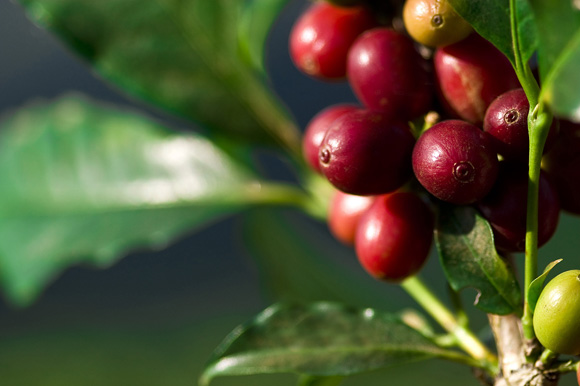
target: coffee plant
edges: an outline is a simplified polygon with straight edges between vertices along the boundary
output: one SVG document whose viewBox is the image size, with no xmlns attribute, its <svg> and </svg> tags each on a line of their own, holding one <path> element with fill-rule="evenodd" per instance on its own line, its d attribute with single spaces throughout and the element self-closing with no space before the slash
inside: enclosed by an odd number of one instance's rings
<svg viewBox="0 0 580 386">
<path fill-rule="evenodd" d="M 344 300 L 329 302 L 278 302 L 233 330 L 209 358 L 198 384 L 208 386 L 216 377 L 289 372 L 298 374 L 299 386 L 335 386 L 351 375 L 434 358 L 470 367 L 476 380 L 487 386 L 555 386 L 566 373 L 580 373 L 580 270 L 569 270 L 547 280 L 561 259 L 539 268 L 538 251 L 556 233 L 561 211 L 580 216 L 580 2 L 568 0 L 323 0 L 308 1 L 287 38 L 287 50 L 296 67 L 314 82 L 347 82 L 359 102 L 328 105 L 301 129 L 270 87 L 264 49 L 270 28 L 289 0 L 16 0 L 34 23 L 50 31 L 82 59 L 105 81 L 193 129 L 185 132 L 136 110 L 130 111 L 75 95 L 30 104 L 5 115 L 0 123 L 0 281 L 6 298 L 15 305 L 30 305 L 50 281 L 71 264 L 110 265 L 132 249 L 161 246 L 222 217 L 264 206 L 265 210 L 246 226 L 254 228 L 254 251 L 267 261 L 276 259 L 284 245 L 255 235 L 270 229 L 284 229 L 270 213 L 286 207 L 327 225 L 335 238 L 349 247 L 370 280 L 384 282 L 385 297 L 397 285 L 416 301 L 420 310 L 397 311 L 352 306 L 348 296 L 359 283 L 328 265 L 326 274 L 336 275 Z M 449 291 L 449 299 L 443 300 L 421 278 L 421 270 L 435 248 Z M 264 173 L 264 151 L 286 163 L 296 179 L 284 183 Z M 284 286 L 292 273 L 308 274 L 308 259 L 303 257 L 289 270 L 279 268 L 269 280 L 271 287 Z M 494 342 L 475 332 L 468 317 L 468 307 L 487 315 Z M 464 305 L 466 287 L 476 291 L 473 307 Z M 305 254 L 304 239 L 292 243 L 296 255 Z M 319 273 L 310 273 L 304 283 L 319 281 Z"/>
</svg>

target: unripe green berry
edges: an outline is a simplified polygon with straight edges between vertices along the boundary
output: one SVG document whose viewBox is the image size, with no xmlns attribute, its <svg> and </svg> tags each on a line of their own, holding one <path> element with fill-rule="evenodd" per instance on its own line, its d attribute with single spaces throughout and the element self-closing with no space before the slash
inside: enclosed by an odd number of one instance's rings
<svg viewBox="0 0 580 386">
<path fill-rule="evenodd" d="M 541 344 L 552 351 L 561 354 L 576 355 L 580 354 L 580 270 L 572 270 L 560 274 L 550 281 L 541 292 L 534 312 L 533 323 L 536 335 Z"/>
</svg>

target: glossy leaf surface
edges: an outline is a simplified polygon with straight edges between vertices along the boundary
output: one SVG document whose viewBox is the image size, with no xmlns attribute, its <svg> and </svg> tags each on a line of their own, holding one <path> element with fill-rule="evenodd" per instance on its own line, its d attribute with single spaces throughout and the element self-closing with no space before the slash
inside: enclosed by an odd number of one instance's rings
<svg viewBox="0 0 580 386">
<path fill-rule="evenodd" d="M 191 119 L 207 128 L 211 134 L 235 136 L 237 140 L 294 147 L 299 145 L 297 133 L 265 82 L 265 74 L 255 69 L 262 64 L 263 47 L 268 28 L 286 1 L 271 0 L 266 8 L 261 0 L 194 0 L 186 1 L 162 0 L 20 0 L 33 20 L 55 33 L 73 49 L 91 63 L 99 74 L 133 96 L 138 97 L 177 114 Z"/>
<path fill-rule="evenodd" d="M 234 375 L 243 375 L 282 372 L 296 372 L 318 376 L 345 375 L 367 371 L 432 357 L 444 357 L 450 359 L 464 360 L 466 357 L 457 352 L 443 349 L 404 323 L 396 316 L 369 309 L 353 309 L 329 303 L 316 303 L 308 306 L 275 305 L 265 310 L 248 323 L 235 329 L 218 348 L 201 378 L 201 384 L 207 386 L 215 376 Z"/>
<path fill-rule="evenodd" d="M 543 84 L 542 99 L 548 103 L 554 114 L 576 121 L 580 121 L 580 96 L 577 91 L 580 87 L 580 8 L 576 2 L 570 1 L 548 1 L 530 0 L 535 14 L 539 32 L 539 43 L 538 56 L 540 75 Z"/>
<path fill-rule="evenodd" d="M 473 288 L 479 292 L 475 300 L 475 305 L 485 312 L 503 315 L 518 311 L 520 306 L 521 293 L 515 275 L 507 263 L 496 252 L 493 241 L 493 235 L 490 224 L 470 206 L 453 206 L 441 204 L 436 227 L 435 238 L 442 265 L 450 286 L 456 291 L 466 288 Z"/>
<path fill-rule="evenodd" d="M 178 135 L 138 114 L 95 104 L 74 95 L 52 103 L 37 103 L 17 111 L 0 123 L 0 174 L 2 178 L 0 194 L 0 277 L 2 285 L 12 301 L 21 304 L 31 301 L 52 278 L 70 265 L 85 262 L 108 265 L 133 247 L 161 247 L 186 231 L 231 212 L 251 199 L 258 187 L 252 174 L 204 138 L 192 135 Z"/>
<path fill-rule="evenodd" d="M 510 17 L 509 0 L 449 0 L 455 10 L 466 20 L 470 23 L 479 34 L 491 42 L 502 52 L 507 56 L 512 63 L 515 63 L 512 41 Z M 522 57 L 524 61 L 530 59 L 537 46 L 537 32 L 532 12 L 529 4 L 529 0 L 516 0 L 516 14 L 518 24 L 517 31 L 520 42 Z"/>
</svg>

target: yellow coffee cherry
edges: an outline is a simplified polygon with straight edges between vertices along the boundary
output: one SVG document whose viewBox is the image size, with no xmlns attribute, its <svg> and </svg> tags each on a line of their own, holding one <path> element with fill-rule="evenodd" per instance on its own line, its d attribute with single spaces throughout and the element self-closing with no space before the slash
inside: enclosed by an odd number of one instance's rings
<svg viewBox="0 0 580 386">
<path fill-rule="evenodd" d="M 414 40 L 424 45 L 432 47 L 440 47 L 452 44 L 466 38 L 472 31 L 471 26 L 462 18 L 457 14 L 446 0 L 407 0 L 404 6 L 403 13 L 403 18 L 405 26 L 408 32 Z"/>
</svg>

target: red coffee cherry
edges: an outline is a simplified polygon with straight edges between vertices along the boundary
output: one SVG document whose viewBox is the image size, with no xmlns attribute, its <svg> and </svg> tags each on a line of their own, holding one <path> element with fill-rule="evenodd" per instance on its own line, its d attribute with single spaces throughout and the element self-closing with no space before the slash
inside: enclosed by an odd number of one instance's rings
<svg viewBox="0 0 580 386">
<path fill-rule="evenodd" d="M 489 140 L 488 136 L 477 127 L 467 122 L 458 120 L 447 120 L 439 123 L 427 130 L 419 139 L 414 147 L 412 159 L 413 169 L 418 180 L 425 189 L 441 200 L 460 205 L 473 203 L 485 196 L 494 184 L 498 170 L 498 162 L 496 153 Z"/>
<path fill-rule="evenodd" d="M 442 104 L 450 114 L 480 126 L 490 103 L 497 97 L 508 90 L 521 87 L 514 71 L 508 59 L 490 43 L 474 33 L 467 38 L 457 43 L 437 49 L 434 58 L 434 67 L 437 80 L 439 96 Z"/>
<path fill-rule="evenodd" d="M 524 91 L 522 88 L 508 91 L 499 96 L 491 103 L 486 112 L 483 125 L 483 129 L 490 135 L 497 152 L 506 158 L 527 162 L 529 150 L 528 125 L 529 103 Z M 558 125 L 556 120 L 554 120 L 546 141 L 545 150 L 549 148 L 553 142 L 558 132 Z"/>
<path fill-rule="evenodd" d="M 291 31 L 289 44 L 290 48 L 290 55 L 297 68 L 309 75 L 322 79 L 337 79 L 344 78 L 346 74 L 346 59 L 349 48 L 358 35 L 371 28 L 375 27 L 377 23 L 371 11 L 365 7 L 338 7 L 322 1 L 311 5 L 296 22 Z"/>
<path fill-rule="evenodd" d="M 425 113 L 430 109 L 432 100 L 432 82 L 424 61 L 415 49 L 412 40 L 405 35 L 388 28 L 377 28 L 364 33 L 354 42 L 348 55 L 347 72 L 349 82 L 358 99 L 371 110 L 383 111 L 395 114 L 406 119 L 413 119 Z"/>
<path fill-rule="evenodd" d="M 553 146 L 545 156 L 542 161 L 542 167 L 550 177 L 554 184 L 558 193 L 562 209 L 573 214 L 580 215 L 580 124 L 576 124 L 565 120 L 560 120 L 560 133 Z"/>
<path fill-rule="evenodd" d="M 411 154 L 415 140 L 407 123 L 396 119 L 387 114 L 365 110 L 360 110 L 345 113 L 335 121 L 328 130 L 320 147 L 319 158 L 321 171 L 336 188 L 346 193 L 358 195 L 376 195 L 391 192 L 397 189 L 407 181 L 411 175 Z"/>
<path fill-rule="evenodd" d="M 490 193 L 476 205 L 482 214 L 490 223 L 494 231 L 494 237 L 496 246 L 499 250 L 507 252 L 520 252 L 525 250 L 526 217 L 527 209 L 527 193 L 528 181 L 527 166 L 512 162 L 502 162 L 497 180 Z M 544 245 L 555 233 L 559 220 L 560 206 L 556 190 L 543 171 L 540 176 L 539 189 L 538 219 L 538 246 Z"/>
<path fill-rule="evenodd" d="M 372 204 L 375 200 L 375 196 L 359 196 L 347 194 L 337 190 L 334 195 L 330 207 L 328 221 L 328 225 L 331 232 L 336 238 L 345 244 L 350 245 L 354 245 L 355 236 L 359 221 L 361 217 Z"/>
<path fill-rule="evenodd" d="M 431 210 L 417 195 L 407 192 L 396 192 L 391 194 L 379 196 L 359 221 L 355 242 L 355 249 L 359 261 L 366 271 L 377 279 L 398 282 L 418 272 L 428 257 L 433 237 L 434 219 Z"/>
<path fill-rule="evenodd" d="M 314 170 L 319 173 L 321 172 L 319 165 L 319 148 L 326 133 L 331 124 L 340 116 L 347 112 L 353 111 L 358 109 L 356 105 L 342 104 L 328 107 L 316 114 L 308 124 L 305 130 L 302 142 L 303 155 L 308 165 Z"/>
</svg>

